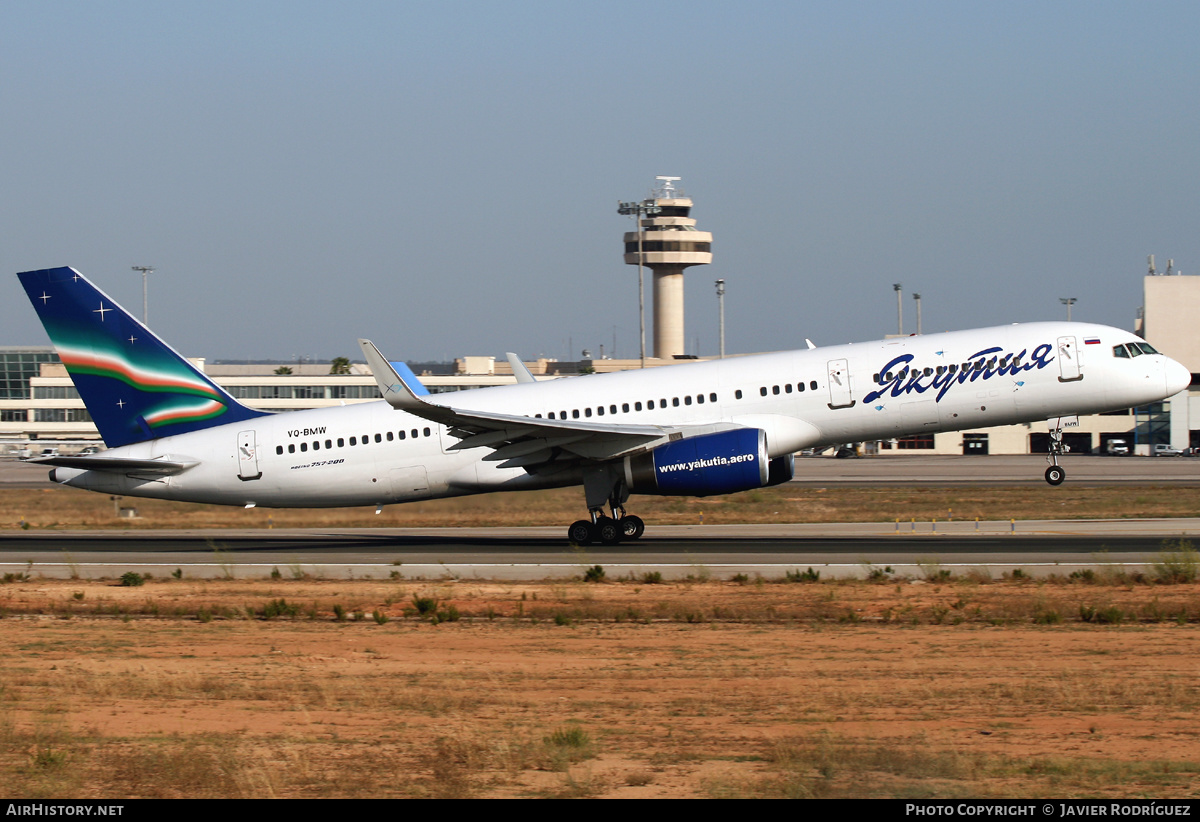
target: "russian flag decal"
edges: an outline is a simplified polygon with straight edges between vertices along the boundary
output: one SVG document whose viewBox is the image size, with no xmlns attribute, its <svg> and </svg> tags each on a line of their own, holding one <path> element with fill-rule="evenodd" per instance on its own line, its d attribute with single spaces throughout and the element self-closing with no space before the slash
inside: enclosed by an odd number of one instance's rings
<svg viewBox="0 0 1200 822">
<path fill-rule="evenodd" d="M 1096 337 L 1089 337 L 1084 339 L 1084 343 L 1087 345 L 1100 344 L 1100 339 Z"/>
</svg>

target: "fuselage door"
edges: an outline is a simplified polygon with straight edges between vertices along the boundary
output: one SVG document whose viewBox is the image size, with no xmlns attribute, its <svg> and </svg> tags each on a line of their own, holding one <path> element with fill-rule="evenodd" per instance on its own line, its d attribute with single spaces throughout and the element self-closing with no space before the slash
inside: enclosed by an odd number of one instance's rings
<svg viewBox="0 0 1200 822">
<path fill-rule="evenodd" d="M 828 378 L 830 399 L 829 406 L 832 409 L 853 407 L 854 403 L 851 392 L 848 363 L 845 359 L 828 361 Z"/>
<path fill-rule="evenodd" d="M 1073 336 L 1058 337 L 1057 344 L 1057 357 L 1060 364 L 1060 382 L 1076 381 L 1082 379 L 1080 355 L 1077 339 Z"/>
<path fill-rule="evenodd" d="M 238 432 L 237 439 L 238 475 L 242 481 L 256 480 L 262 476 L 258 463 L 256 445 L 255 430 Z"/>
</svg>

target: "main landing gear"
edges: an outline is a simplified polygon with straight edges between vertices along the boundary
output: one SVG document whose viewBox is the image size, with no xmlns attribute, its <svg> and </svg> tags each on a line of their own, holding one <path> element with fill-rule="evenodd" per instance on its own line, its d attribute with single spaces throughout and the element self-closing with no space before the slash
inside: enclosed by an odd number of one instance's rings
<svg viewBox="0 0 1200 822">
<path fill-rule="evenodd" d="M 595 509 L 591 511 L 592 520 L 580 520 L 573 523 L 568 530 L 569 541 L 576 545 L 588 545 L 594 542 L 599 542 L 605 545 L 614 545 L 625 540 L 635 540 L 641 537 L 645 530 L 645 523 L 639 516 L 626 514 L 622 506 L 618 505 L 613 507 L 611 516 L 604 515 L 603 509 Z"/>
<path fill-rule="evenodd" d="M 1050 464 L 1045 473 L 1045 478 L 1048 484 L 1055 486 L 1061 485 L 1065 479 L 1065 471 L 1058 463 L 1058 458 L 1069 452 L 1070 448 L 1062 441 L 1062 428 L 1057 428 L 1050 431 L 1050 442 L 1047 460 Z"/>
<path fill-rule="evenodd" d="M 622 479 L 613 481 L 610 474 L 603 471 L 596 471 L 585 475 L 584 484 L 590 518 L 574 522 L 568 529 L 568 539 L 572 544 L 584 546 L 597 542 L 607 545 L 615 545 L 625 540 L 635 540 L 641 537 L 645 530 L 645 523 L 639 516 L 627 514 L 623 504 L 630 495 Z M 606 504 L 612 515 L 604 514 Z"/>
</svg>

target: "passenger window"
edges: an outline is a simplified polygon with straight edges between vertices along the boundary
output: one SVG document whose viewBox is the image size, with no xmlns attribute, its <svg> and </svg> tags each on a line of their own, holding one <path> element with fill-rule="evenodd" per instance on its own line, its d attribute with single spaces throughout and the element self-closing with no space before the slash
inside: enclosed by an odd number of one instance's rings
<svg viewBox="0 0 1200 822">
<path fill-rule="evenodd" d="M 716 401 L 717 403 L 717 395 L 715 392 L 711 392 L 709 396 L 710 401 L 715 403 Z"/>
<path fill-rule="evenodd" d="M 379 444 L 382 440 L 381 434 L 377 433 L 374 436 L 374 441 Z"/>
<path fill-rule="evenodd" d="M 414 439 L 418 438 L 419 434 L 417 429 L 411 429 L 410 433 L 412 438 Z"/>
<path fill-rule="evenodd" d="M 705 402 L 705 398 L 703 394 L 699 394 L 696 398 L 698 404 L 702 404 Z"/>
<path fill-rule="evenodd" d="M 331 449 L 332 447 L 332 441 L 327 439 L 324 444 L 326 449 Z"/>
<path fill-rule="evenodd" d="M 785 393 L 789 393 L 788 394 L 792 393 L 793 389 L 791 384 L 786 384 L 784 387 Z"/>
<path fill-rule="evenodd" d="M 609 408 L 611 414 L 616 414 L 617 412 L 617 407 L 615 404 L 611 404 Z M 627 404 L 624 410 L 628 410 Z"/>
<path fill-rule="evenodd" d="M 630 407 L 628 403 L 623 403 L 622 406 L 622 411 L 623 413 L 627 413 L 630 411 Z"/>
<path fill-rule="evenodd" d="M 402 440 L 406 439 L 406 433 L 404 430 L 400 430 L 399 432 L 398 430 L 398 437 L 401 441 Z"/>
<path fill-rule="evenodd" d="M 281 445 L 276 447 L 276 451 L 277 455 L 282 455 L 283 453 L 283 446 Z"/>
<path fill-rule="evenodd" d="M 692 405 L 692 396 L 688 395 L 684 397 L 684 401 L 685 405 L 689 406 Z"/>
<path fill-rule="evenodd" d="M 780 388 L 777 384 L 772 387 L 772 392 L 775 396 L 776 395 L 780 394 Z"/>
<path fill-rule="evenodd" d="M 580 416 L 578 409 L 573 409 L 571 413 L 573 419 L 578 419 Z"/>
<path fill-rule="evenodd" d="M 655 404 L 654 400 L 650 400 L 647 404 L 648 406 L 648 410 L 654 410 L 655 406 Z"/>
<path fill-rule="evenodd" d="M 809 385 L 812 390 L 817 390 L 818 386 L 817 382 L 815 380 L 811 380 L 813 381 L 810 381 Z"/>
<path fill-rule="evenodd" d="M 289 444 L 288 447 L 288 452 L 293 454 L 297 451 L 296 450 L 295 444 Z"/>
<path fill-rule="evenodd" d="M 584 409 L 584 413 L 585 417 L 591 417 L 592 415 L 592 410 L 590 407 Z"/>
<path fill-rule="evenodd" d="M 357 438 L 355 437 L 351 437 L 350 436 L 349 441 L 350 446 L 356 446 L 357 444 Z"/>
<path fill-rule="evenodd" d="M 320 450 L 320 442 L 318 441 L 313 441 L 312 446 L 314 451 Z"/>
<path fill-rule="evenodd" d="M 760 395 L 764 397 L 767 396 L 767 389 L 765 386 L 761 387 L 760 388 Z"/>
<path fill-rule="evenodd" d="M 805 386 L 803 382 L 801 382 L 797 384 L 797 389 L 800 393 L 805 391 Z"/>
<path fill-rule="evenodd" d="M 341 448 L 345 446 L 345 442 L 344 438 L 338 438 L 337 443 L 337 447 Z"/>
<path fill-rule="evenodd" d="M 548 418 L 552 420 L 556 418 L 555 412 L 549 412 L 548 417 Z"/>
<path fill-rule="evenodd" d="M 933 371 L 933 369 L 929 367 L 925 367 L 923 371 L 924 376 L 928 377 L 932 375 Z"/>
<path fill-rule="evenodd" d="M 301 452 L 307 452 L 308 448 L 307 447 L 307 443 L 302 443 L 300 444 L 300 448 Z"/>
<path fill-rule="evenodd" d="M 423 434 L 426 438 L 427 437 L 431 436 L 431 429 L 427 427 L 423 429 Z"/>
<path fill-rule="evenodd" d="M 679 399 L 680 398 L 676 397 L 672 399 L 672 406 L 675 407 L 679 407 L 680 403 Z"/>
<path fill-rule="evenodd" d="M 735 389 L 735 399 L 739 400 L 743 397 L 743 393 L 741 389 L 737 389 L 736 391 Z"/>
<path fill-rule="evenodd" d="M 641 411 L 643 407 L 641 402 L 637 401 L 636 403 L 635 401 L 634 407 L 635 411 Z"/>
<path fill-rule="evenodd" d="M 597 409 L 597 416 L 601 416 L 605 415 L 605 410 L 604 406 L 598 406 Z"/>
<path fill-rule="evenodd" d="M 388 442 L 390 442 L 394 440 L 394 435 L 392 431 L 388 431 L 387 433 L 386 431 L 386 438 Z"/>
</svg>

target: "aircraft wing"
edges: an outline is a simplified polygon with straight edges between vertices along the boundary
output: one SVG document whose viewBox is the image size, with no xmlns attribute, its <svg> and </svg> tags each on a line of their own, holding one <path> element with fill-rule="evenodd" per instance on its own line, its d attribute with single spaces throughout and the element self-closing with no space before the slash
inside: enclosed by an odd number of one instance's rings
<svg viewBox="0 0 1200 822">
<path fill-rule="evenodd" d="M 96 471 L 108 473 L 165 476 L 176 475 L 198 464 L 196 460 L 179 461 L 164 459 L 140 459 L 98 456 L 46 456 L 22 460 L 23 463 Z"/>
<path fill-rule="evenodd" d="M 501 467 L 522 467 L 547 463 L 562 457 L 606 461 L 648 450 L 663 443 L 693 435 L 743 427 L 732 423 L 697 426 L 667 426 L 618 424 L 537 418 L 461 409 L 434 403 L 416 394 L 369 340 L 358 340 L 384 399 L 395 408 L 448 427 L 450 434 L 460 440 L 450 450 L 486 447 L 494 450 L 484 460 L 501 462 Z"/>
</svg>

